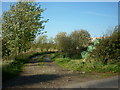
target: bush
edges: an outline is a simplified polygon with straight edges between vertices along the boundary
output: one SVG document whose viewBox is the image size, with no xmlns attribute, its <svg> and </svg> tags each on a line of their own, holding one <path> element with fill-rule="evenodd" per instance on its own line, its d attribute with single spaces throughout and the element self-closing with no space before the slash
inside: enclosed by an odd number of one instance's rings
<svg viewBox="0 0 120 90">
<path fill-rule="evenodd" d="M 70 34 L 68 36 L 66 32 L 62 32 L 57 34 L 55 39 L 56 41 L 57 47 L 59 51 L 61 51 L 64 58 L 67 57 L 74 59 L 77 59 L 82 57 L 80 56 L 82 51 L 86 50 L 86 47 L 89 45 L 90 41 L 90 35 L 88 31 L 84 30 L 76 30 L 74 31 Z"/>
<path fill-rule="evenodd" d="M 31 53 L 27 53 L 23 54 L 24 53 L 20 54 L 15 57 L 15 61 L 20 62 L 26 63 L 30 60 L 30 56 L 33 55 Z"/>
<path fill-rule="evenodd" d="M 4 61 L 2 65 L 2 81 L 4 82 L 16 76 L 21 72 L 24 65 L 24 64 L 28 62 L 32 56 L 33 55 L 36 53 L 24 53 L 26 54 L 20 53 L 22 54 L 17 55 L 14 60 Z"/>
<path fill-rule="evenodd" d="M 24 65 L 23 62 L 20 62 L 15 61 L 5 64 L 2 65 L 2 80 L 3 82 L 19 74 L 22 70 L 22 66 Z"/>
<path fill-rule="evenodd" d="M 110 63 L 108 62 L 116 63 L 120 61 L 120 48 L 119 50 L 120 46 L 120 31 L 116 31 L 116 33 L 114 30 L 114 32 L 111 36 L 105 37 L 100 41 L 100 43 L 95 45 L 95 48 L 97 48 L 91 51 L 93 52 L 90 52 L 91 57 L 97 59 L 95 60 L 101 61 L 105 64 Z"/>
</svg>

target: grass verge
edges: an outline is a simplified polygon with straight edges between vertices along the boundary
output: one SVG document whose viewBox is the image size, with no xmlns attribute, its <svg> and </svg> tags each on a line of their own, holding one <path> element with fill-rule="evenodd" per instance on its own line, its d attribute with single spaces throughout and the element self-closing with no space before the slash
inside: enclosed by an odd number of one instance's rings
<svg viewBox="0 0 120 90">
<path fill-rule="evenodd" d="M 29 61 L 31 56 L 35 54 L 36 53 L 26 53 L 24 54 L 20 54 L 15 57 L 15 59 L 6 61 L 3 61 L 2 66 L 2 82 L 4 82 L 18 75 L 19 75 L 20 71 L 21 73 L 26 62 L 27 63 Z"/>
<path fill-rule="evenodd" d="M 55 52 L 43 52 L 37 53 L 39 52 L 35 53 L 37 52 L 32 52 L 28 53 L 23 53 L 16 56 L 15 57 L 13 60 L 9 60 L 5 61 L 2 62 L 2 82 L 5 82 L 14 77 L 18 75 L 22 72 L 24 67 L 26 63 L 28 63 L 31 58 L 37 56 L 37 55 L 41 55 L 39 61 L 38 59 L 39 62 L 43 60 L 44 56 L 44 54 L 48 54 L 53 53 Z"/>
<path fill-rule="evenodd" d="M 84 59 L 77 59 L 63 58 L 55 58 L 54 61 L 55 59 L 55 63 L 63 67 L 74 71 L 87 72 L 110 72 L 115 73 L 120 72 L 120 63 L 112 64 L 108 64 L 106 65 L 100 62 L 94 61 L 92 62 L 84 61 Z"/>
</svg>

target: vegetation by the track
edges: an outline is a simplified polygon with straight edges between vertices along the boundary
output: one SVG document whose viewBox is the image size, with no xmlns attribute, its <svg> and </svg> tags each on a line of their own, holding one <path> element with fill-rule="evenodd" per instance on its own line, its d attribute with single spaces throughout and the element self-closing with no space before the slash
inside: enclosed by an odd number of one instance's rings
<svg viewBox="0 0 120 90">
<path fill-rule="evenodd" d="M 2 66 L 2 81 L 4 82 L 18 75 L 22 72 L 25 65 L 27 63 L 32 59 L 30 58 L 37 56 L 37 55 L 41 55 L 39 60 L 37 61 L 39 61 L 43 60 L 44 54 L 48 54 L 53 53 L 55 52 L 39 52 L 41 53 L 35 52 L 28 52 L 30 53 L 26 53 L 22 54 L 24 53 L 18 55 L 13 59 L 11 60 L 3 61 Z"/>
<path fill-rule="evenodd" d="M 78 59 L 74 60 L 76 59 L 64 58 L 56 58 L 54 59 L 56 63 L 57 64 L 61 66 L 69 69 L 74 71 L 87 72 L 111 72 L 115 73 L 120 72 L 120 63 L 114 64 L 106 64 L 108 65 L 101 63 L 103 62 L 94 62 L 96 61 L 90 62 L 86 61 L 83 59 Z"/>
</svg>

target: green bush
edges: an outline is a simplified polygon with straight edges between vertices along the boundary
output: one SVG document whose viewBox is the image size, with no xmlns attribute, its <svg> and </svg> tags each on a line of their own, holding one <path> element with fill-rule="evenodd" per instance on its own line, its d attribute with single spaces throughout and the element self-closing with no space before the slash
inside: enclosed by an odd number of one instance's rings
<svg viewBox="0 0 120 90">
<path fill-rule="evenodd" d="M 27 62 L 30 60 L 30 56 L 33 55 L 31 53 L 27 53 L 23 54 L 24 53 L 20 54 L 15 57 L 15 61 L 20 62 L 26 63 Z"/>
<path fill-rule="evenodd" d="M 22 68 L 24 64 L 25 63 L 21 62 L 13 61 L 13 62 L 6 64 L 2 65 L 2 80 L 3 82 L 17 75 L 22 71 Z"/>
<path fill-rule="evenodd" d="M 105 37 L 101 40 L 100 39 L 100 43 L 95 45 L 95 48 L 97 48 L 91 51 L 93 52 L 90 52 L 90 56 L 95 59 L 99 61 L 101 61 L 105 64 L 109 63 L 110 62 L 115 63 L 120 62 L 120 48 L 119 50 L 120 46 L 120 31 L 114 31 L 114 32 L 111 36 Z"/>
<path fill-rule="evenodd" d="M 95 41 L 94 39 L 94 43 L 93 41 L 94 45 L 95 45 L 99 44 L 101 39 L 96 39 Z"/>
<path fill-rule="evenodd" d="M 24 67 L 25 63 L 27 63 L 30 59 L 32 56 L 33 55 L 36 53 L 22 53 L 18 55 L 17 55 L 14 60 L 4 61 L 2 65 L 2 81 L 4 82 L 16 76 L 21 72 L 23 67 Z"/>
<path fill-rule="evenodd" d="M 57 34 L 55 39 L 57 47 L 58 50 L 62 52 L 63 58 L 68 57 L 72 59 L 80 59 L 81 57 L 81 52 L 87 49 L 85 48 L 89 45 L 90 41 L 90 35 L 88 31 L 84 30 L 76 30 L 74 31 L 70 34 L 68 36 L 66 32 L 61 32 Z"/>
</svg>

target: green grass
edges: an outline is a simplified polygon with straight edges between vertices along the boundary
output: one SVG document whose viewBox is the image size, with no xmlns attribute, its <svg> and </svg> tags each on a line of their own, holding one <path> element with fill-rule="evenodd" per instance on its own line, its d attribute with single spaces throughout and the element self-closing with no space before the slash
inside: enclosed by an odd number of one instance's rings
<svg viewBox="0 0 120 90">
<path fill-rule="evenodd" d="M 2 66 L 2 81 L 4 82 L 18 75 L 22 70 L 22 68 L 24 64 L 21 62 L 17 63 L 19 62 L 14 61 L 11 63 L 9 63 Z"/>
<path fill-rule="evenodd" d="M 51 55 L 50 53 L 50 57 L 53 61 L 56 57 L 59 57 L 59 53 L 52 53 Z"/>
<path fill-rule="evenodd" d="M 38 58 L 34 60 L 38 62 L 43 62 L 43 60 L 45 56 L 43 55 L 42 55 Z"/>
<path fill-rule="evenodd" d="M 4 82 L 18 75 L 22 72 L 24 67 L 26 63 L 28 63 L 29 60 L 33 57 L 38 56 L 36 55 L 41 55 L 39 59 L 38 60 L 39 62 L 43 62 L 42 61 L 44 57 L 44 54 L 50 54 L 55 52 L 39 52 L 41 53 L 37 52 L 38 53 L 34 52 L 29 52 L 31 53 L 22 53 L 16 56 L 11 60 L 3 61 L 2 64 L 2 82 Z"/>
<path fill-rule="evenodd" d="M 20 71 L 21 73 L 26 62 L 27 63 L 30 59 L 30 58 L 32 55 L 32 53 L 27 53 L 25 54 L 20 54 L 15 57 L 15 59 L 6 61 L 3 61 L 2 68 L 2 81 L 4 82 L 18 75 L 19 75 Z"/>
<path fill-rule="evenodd" d="M 56 58 L 55 61 L 55 63 L 61 66 L 71 70 L 85 72 L 116 72 L 114 73 L 119 72 L 120 72 L 120 63 L 118 64 L 119 63 L 115 64 L 108 64 L 106 65 L 101 62 L 95 61 L 90 62 L 86 61 L 83 60 L 85 59 L 77 59 L 63 58 Z"/>
<path fill-rule="evenodd" d="M 69 62 L 70 60 L 70 58 L 56 58 L 55 61 L 56 62 L 60 64 L 64 64 Z"/>
<path fill-rule="evenodd" d="M 41 62 L 37 65 L 41 66 L 45 66 L 45 62 Z"/>
<path fill-rule="evenodd" d="M 16 57 L 12 60 L 3 61 L 2 66 L 2 81 L 4 82 L 18 75 L 22 72 L 24 67 L 27 62 L 28 64 L 28 62 L 31 58 L 32 57 L 38 54 L 39 53 L 22 53 L 20 54 L 16 56 L 14 56 Z"/>
</svg>

